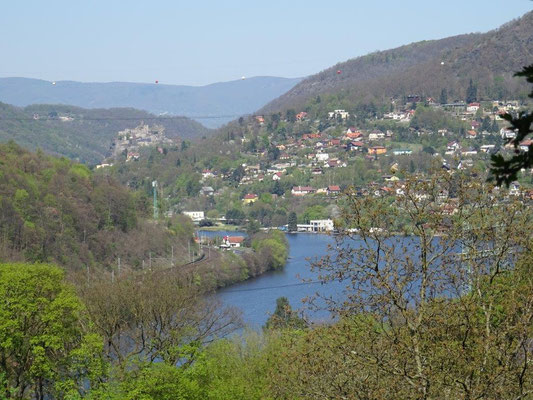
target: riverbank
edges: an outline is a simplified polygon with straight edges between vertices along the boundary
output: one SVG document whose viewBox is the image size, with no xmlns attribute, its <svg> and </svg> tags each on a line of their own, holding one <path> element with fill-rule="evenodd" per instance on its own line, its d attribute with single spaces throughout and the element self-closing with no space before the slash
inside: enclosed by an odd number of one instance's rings
<svg viewBox="0 0 533 400">
<path fill-rule="evenodd" d="M 259 232 L 246 239 L 250 246 L 244 248 L 249 251 L 244 251 L 237 248 L 230 250 L 223 250 L 212 248 L 203 251 L 209 255 L 195 263 L 190 264 L 182 270 L 191 275 L 194 283 L 199 286 L 203 286 L 208 290 L 214 290 L 228 287 L 233 285 L 262 275 L 270 271 L 283 269 L 287 261 L 289 252 L 289 245 L 284 233 L 280 231 L 275 230 L 268 232 Z M 197 233 L 202 236 L 214 237 L 230 233 L 234 234 L 238 231 L 207 231 L 203 229 Z M 239 232 L 241 236 L 246 236 L 244 232 Z"/>
<path fill-rule="evenodd" d="M 343 294 L 344 284 L 339 282 L 333 281 L 324 284 L 320 283 L 319 272 L 311 269 L 310 263 L 326 255 L 328 246 L 335 244 L 335 238 L 329 235 L 305 234 L 292 235 L 287 234 L 286 238 L 288 242 L 289 256 L 284 267 L 278 270 L 270 270 L 254 278 L 235 283 L 230 286 L 219 289 L 214 296 L 225 304 L 241 309 L 243 320 L 249 327 L 260 330 L 276 307 L 276 299 L 280 297 L 287 297 L 293 309 L 305 309 L 307 315 L 312 322 L 331 322 L 331 315 L 326 311 L 307 310 L 307 304 L 302 303 L 303 299 L 312 297 L 317 293 L 326 298 L 337 298 Z"/>
</svg>

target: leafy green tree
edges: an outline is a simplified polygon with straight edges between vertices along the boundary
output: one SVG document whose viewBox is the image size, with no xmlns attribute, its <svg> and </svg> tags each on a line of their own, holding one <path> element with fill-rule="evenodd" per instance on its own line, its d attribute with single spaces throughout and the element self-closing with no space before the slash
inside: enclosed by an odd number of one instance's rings
<svg viewBox="0 0 533 400">
<path fill-rule="evenodd" d="M 288 245 L 287 240 L 282 232 L 277 230 L 273 230 L 267 234 L 260 234 L 255 236 L 252 240 L 252 247 L 257 253 L 259 258 L 266 264 L 266 270 L 271 269 L 280 269 L 284 267 L 288 256 Z"/>
<path fill-rule="evenodd" d="M 431 155 L 435 154 L 435 152 L 436 152 L 434 148 L 430 146 L 425 146 L 422 151 Z"/>
<path fill-rule="evenodd" d="M 328 215 L 327 211 L 324 206 L 320 205 L 313 205 L 315 206 L 311 206 L 306 209 L 302 216 L 303 220 L 307 222 L 311 220 L 316 220 L 325 219 L 329 216 Z"/>
<path fill-rule="evenodd" d="M 291 123 L 297 122 L 296 121 L 296 111 L 293 109 L 288 109 L 286 112 L 286 120 Z"/>
<path fill-rule="evenodd" d="M 277 194 L 275 195 L 281 196 L 284 194 L 284 190 L 279 180 L 275 180 L 271 192 L 273 194 Z"/>
<path fill-rule="evenodd" d="M 233 171 L 232 176 L 232 180 L 237 183 L 241 181 L 245 174 L 245 171 L 241 164 Z"/>
<path fill-rule="evenodd" d="M 198 379 L 191 369 L 183 367 L 179 367 L 162 363 L 155 364 L 143 364 L 128 372 L 116 387 L 108 389 L 109 400 L 136 400 L 140 399 L 147 400 L 202 400 L 207 398 L 206 389 L 202 388 Z"/>
<path fill-rule="evenodd" d="M 237 225 L 241 224 L 246 217 L 243 211 L 233 208 L 235 209 L 228 210 L 226 214 L 226 218 L 228 222 L 228 223 Z"/>
<path fill-rule="evenodd" d="M 270 161 L 274 161 L 278 159 L 280 154 L 280 150 L 275 146 L 271 146 L 268 150 L 268 158 Z"/>
<path fill-rule="evenodd" d="M 495 133 L 497 133 L 499 130 L 500 129 L 498 124 L 496 120 L 497 119 L 494 119 L 491 126 L 490 132 Z"/>
<path fill-rule="evenodd" d="M 295 212 L 290 212 L 288 218 L 288 231 L 291 232 L 296 232 L 297 230 L 297 216 Z"/>
<path fill-rule="evenodd" d="M 285 329 L 289 328 L 294 329 L 300 329 L 305 327 L 306 325 L 305 321 L 297 315 L 296 311 L 293 311 L 287 298 L 283 296 L 276 299 L 276 307 L 274 312 L 269 318 L 266 323 L 265 328 L 268 329 Z"/>
<path fill-rule="evenodd" d="M 254 219 L 250 219 L 246 227 L 246 231 L 250 236 L 260 231 L 260 228 L 261 226 L 258 221 Z"/>
<path fill-rule="evenodd" d="M 489 116 L 486 116 L 483 120 L 481 127 L 481 131 L 491 132 L 491 121 Z"/>
<path fill-rule="evenodd" d="M 71 287 L 64 282 L 64 272 L 57 267 L 49 265 L 0 264 L 0 330 L 1 398 L 28 399 L 62 398 L 83 393 L 88 388 L 97 386 L 99 380 L 105 377 L 106 367 L 102 357 L 102 340 L 98 337 L 84 332 L 81 315 L 84 307 Z"/>
</svg>

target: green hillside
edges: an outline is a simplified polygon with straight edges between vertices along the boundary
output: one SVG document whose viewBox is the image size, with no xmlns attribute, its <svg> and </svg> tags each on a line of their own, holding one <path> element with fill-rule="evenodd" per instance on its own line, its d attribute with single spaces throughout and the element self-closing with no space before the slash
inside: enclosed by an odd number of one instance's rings
<svg viewBox="0 0 533 400">
<path fill-rule="evenodd" d="M 192 225 L 184 218 L 169 222 L 165 227 L 152 223 L 147 217 L 151 215 L 149 199 L 125 188 L 112 179 L 96 176 L 85 166 L 66 159 L 47 156 L 43 152 L 31 153 L 12 142 L 0 145 L 0 261 L 19 260 L 34 262 L 54 262 L 73 270 L 84 269 L 88 266 L 101 267 L 116 266 L 119 256 L 124 267 L 139 268 L 144 260 L 148 260 L 149 252 L 154 257 L 166 257 L 174 245 L 177 259 L 184 255 L 187 243 L 192 237 Z"/>
<path fill-rule="evenodd" d="M 85 109 L 73 106 L 55 105 L 34 105 L 22 108 L 0 103 L 0 142 L 15 141 L 23 147 L 33 150 L 40 148 L 48 153 L 61 156 L 65 156 L 78 161 L 91 164 L 99 164 L 105 157 L 110 155 L 110 147 L 118 132 L 127 128 L 134 128 L 142 122 L 161 125 L 165 128 L 166 137 L 180 139 L 197 138 L 210 135 L 211 131 L 200 124 L 185 117 L 177 117 L 173 118 L 157 117 L 147 112 L 129 108 L 103 109 Z"/>
</svg>

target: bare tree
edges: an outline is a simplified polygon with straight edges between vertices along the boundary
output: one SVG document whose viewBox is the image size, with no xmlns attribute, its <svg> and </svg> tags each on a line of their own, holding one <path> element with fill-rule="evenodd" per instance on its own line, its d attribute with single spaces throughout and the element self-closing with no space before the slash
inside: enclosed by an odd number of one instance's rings
<svg viewBox="0 0 533 400">
<path fill-rule="evenodd" d="M 141 277 L 132 275 L 111 281 L 102 279 L 80 287 L 81 296 L 84 301 L 91 320 L 105 341 L 105 348 L 110 359 L 117 361 L 123 368 L 130 361 L 137 358 L 141 360 L 152 362 L 158 360 L 172 364 L 181 363 L 189 364 L 194 360 L 198 347 L 235 330 L 240 326 L 240 315 L 233 309 L 224 307 L 195 286 L 182 275 L 168 273 L 167 275 L 148 274 Z"/>
<path fill-rule="evenodd" d="M 341 221 L 344 226 L 331 253 L 313 266 L 320 269 L 322 281 L 340 280 L 346 284 L 343 296 L 326 298 L 327 306 L 343 320 L 349 319 L 357 332 L 361 332 L 357 343 L 344 349 L 351 362 L 363 371 L 378 373 L 390 388 L 402 398 L 424 399 L 525 398 L 532 391 L 531 352 L 531 324 L 533 317 L 533 286 L 527 271 L 531 265 L 521 260 L 530 252 L 531 238 L 529 234 L 532 216 L 530 210 L 518 200 L 506 198 L 503 192 L 485 183 L 482 177 L 474 178 L 441 172 L 429 178 L 408 177 L 392 198 L 358 197 L 355 192 L 348 193 Z"/>
</svg>

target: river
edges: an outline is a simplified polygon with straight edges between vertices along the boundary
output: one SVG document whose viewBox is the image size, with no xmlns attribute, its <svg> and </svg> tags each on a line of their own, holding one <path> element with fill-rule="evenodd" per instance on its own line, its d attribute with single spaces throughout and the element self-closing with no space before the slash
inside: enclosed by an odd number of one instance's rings
<svg viewBox="0 0 533 400">
<path fill-rule="evenodd" d="M 326 235 L 298 233 L 298 234 L 286 234 L 290 247 L 289 258 L 284 269 L 280 271 L 270 271 L 258 277 L 239 283 L 218 291 L 216 296 L 225 304 L 239 308 L 242 312 L 244 323 L 254 329 L 258 329 L 265 324 L 270 314 L 274 312 L 277 298 L 284 296 L 288 298 L 291 305 L 294 309 L 301 309 L 305 306 L 301 301 L 308 296 L 312 296 L 317 292 L 324 296 L 336 295 L 342 291 L 342 284 L 337 282 L 331 282 L 326 285 L 318 283 L 306 283 L 302 280 L 309 280 L 317 282 L 319 273 L 311 271 L 310 260 L 322 257 L 327 253 L 327 246 L 334 243 L 334 238 Z M 315 311 L 305 310 L 307 317 L 316 322 L 325 321 L 332 321 L 329 313 L 325 311 Z M 199 233 L 208 237 L 230 235 L 235 236 L 247 234 L 241 232 L 226 232 L 200 231 Z"/>
</svg>

